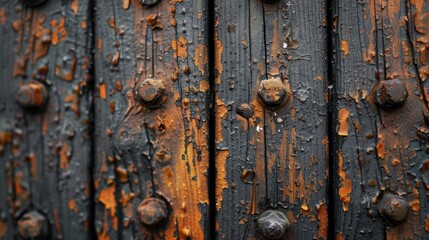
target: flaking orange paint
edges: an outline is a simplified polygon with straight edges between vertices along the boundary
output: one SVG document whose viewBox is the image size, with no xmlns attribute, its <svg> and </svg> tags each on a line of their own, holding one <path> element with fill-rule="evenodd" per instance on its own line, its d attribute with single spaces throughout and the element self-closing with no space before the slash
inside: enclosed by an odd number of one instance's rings
<svg viewBox="0 0 429 240">
<path fill-rule="evenodd" d="M 341 136 L 348 136 L 349 125 L 348 121 L 349 113 L 350 113 L 348 109 L 346 108 L 341 108 L 339 111 L 338 116 L 339 122 L 339 126 L 338 135 Z"/>
<path fill-rule="evenodd" d="M 343 211 L 347 212 L 349 209 L 349 205 L 351 200 L 350 195 L 352 191 L 352 180 L 348 178 L 346 172 L 343 168 L 344 159 L 343 157 L 343 153 L 339 151 L 338 156 L 338 168 L 341 185 L 339 189 L 339 192 L 340 200 L 342 203 Z"/>
</svg>

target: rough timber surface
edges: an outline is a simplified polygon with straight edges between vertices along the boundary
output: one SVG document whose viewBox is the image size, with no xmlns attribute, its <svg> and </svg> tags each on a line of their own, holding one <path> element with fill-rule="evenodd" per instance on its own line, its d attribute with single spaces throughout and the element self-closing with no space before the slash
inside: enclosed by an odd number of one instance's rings
<svg viewBox="0 0 429 240">
<path fill-rule="evenodd" d="M 336 93 L 334 112 L 336 127 L 334 146 L 336 159 L 336 170 L 333 174 L 335 182 L 334 224 L 336 239 L 429 239 L 428 176 L 429 172 L 428 151 L 428 121 L 424 119 L 428 114 L 428 94 L 427 90 L 429 46 L 429 2 L 422 0 L 391 1 L 383 0 L 359 0 L 336 1 L 333 5 L 334 87 Z M 410 95 L 403 106 L 389 111 L 377 105 L 375 99 L 375 88 L 380 81 L 390 81 L 399 78 L 405 85 Z M 392 224 L 381 217 L 377 210 L 377 204 L 387 194 L 403 196 L 411 208 L 405 221 L 400 224 Z"/>
<path fill-rule="evenodd" d="M 48 234 L 42 239 L 88 239 L 93 237 L 91 209 L 91 188 L 92 184 L 90 175 L 91 155 L 91 143 L 90 114 L 92 101 L 90 68 L 91 64 L 91 38 L 90 5 L 88 0 L 50 1 L 36 7 L 29 7 L 20 1 L 9 1 L 1 0 L 0 5 L 0 180 L 0 239 L 20 239 L 17 235 L 17 222 L 22 215 L 28 212 L 38 212 L 45 217 L 48 224 Z M 38 81 L 46 87 L 49 97 L 48 104 L 44 110 L 32 113 L 19 107 L 15 100 L 18 87 L 31 81 Z"/>
<path fill-rule="evenodd" d="M 238 1 L 216 0 L 215 5 L 215 67 L 216 101 L 215 105 L 216 119 L 216 166 L 217 170 L 216 193 L 217 225 L 218 239 L 263 239 L 255 224 L 257 217 L 266 210 L 275 209 L 284 212 L 292 224 L 285 239 L 327 239 L 328 227 L 328 183 L 327 179 L 328 165 L 327 100 L 326 96 L 327 80 L 325 1 L 279 1 L 275 3 L 264 3 L 260 1 Z M 272 110 L 263 106 L 257 99 L 257 91 L 261 80 L 275 77 L 281 78 L 289 97 L 288 102 L 282 107 Z M 240 113 L 244 103 L 253 109 L 253 116 Z"/>
<path fill-rule="evenodd" d="M 96 197 L 96 230 L 99 239 L 204 239 L 208 237 L 208 167 L 209 159 L 208 144 L 209 86 L 207 26 L 208 10 L 207 1 L 199 0 L 163 0 L 151 7 L 145 7 L 137 0 L 125 0 L 121 1 L 96 1 L 95 65 L 96 69 L 95 80 L 96 164 L 95 169 Z M 139 83 L 148 78 L 159 78 L 165 81 L 167 99 L 158 109 L 142 104 L 136 98 L 136 91 Z M 169 209 L 169 215 L 165 223 L 155 227 L 149 227 L 142 224 L 137 213 L 137 206 L 146 198 L 156 198 L 166 202 Z"/>
</svg>

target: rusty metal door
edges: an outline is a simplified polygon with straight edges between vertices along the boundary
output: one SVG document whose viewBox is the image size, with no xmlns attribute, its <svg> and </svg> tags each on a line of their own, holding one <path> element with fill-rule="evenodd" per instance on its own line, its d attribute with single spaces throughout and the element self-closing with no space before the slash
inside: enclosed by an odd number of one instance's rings
<svg viewBox="0 0 429 240">
<path fill-rule="evenodd" d="M 61 0 L 0 0 L 0 173 L 0 239 L 276 239 L 429 239 L 429 102 L 427 80 L 429 76 L 429 2 L 422 0 L 300 0 Z"/>
</svg>

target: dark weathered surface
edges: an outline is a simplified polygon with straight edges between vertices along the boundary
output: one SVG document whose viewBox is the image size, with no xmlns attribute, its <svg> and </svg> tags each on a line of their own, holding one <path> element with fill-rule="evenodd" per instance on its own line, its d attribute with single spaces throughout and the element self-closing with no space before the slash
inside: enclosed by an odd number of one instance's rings
<svg viewBox="0 0 429 240">
<path fill-rule="evenodd" d="M 269 209 L 275 209 L 285 213 L 291 224 L 286 239 L 327 239 L 328 216 L 327 199 L 328 142 L 326 121 L 327 115 L 325 92 L 327 80 L 326 75 L 326 38 L 324 1 L 281 1 L 271 4 L 260 1 L 235 1 L 217 0 L 216 5 L 215 59 L 216 99 L 216 124 L 217 212 L 218 239 L 245 239 L 262 238 L 261 233 L 256 231 L 256 220 L 260 214 Z M 285 91 L 288 99 L 284 106 L 282 99 L 276 99 Z M 276 78 L 267 83 L 258 91 L 262 80 Z M 266 106 L 258 100 L 258 95 L 270 105 Z"/>
<path fill-rule="evenodd" d="M 334 12 L 334 86 L 336 93 L 334 118 L 337 122 L 334 146 L 337 150 L 336 154 L 335 199 L 335 221 L 334 225 L 337 239 L 425 239 L 429 238 L 428 178 L 427 145 L 428 123 L 423 116 L 428 114 L 426 80 L 428 76 L 428 47 L 429 5 L 427 1 L 419 0 L 401 1 L 365 0 L 363 1 L 336 1 L 333 8 Z M 393 82 L 403 82 L 409 94 L 404 104 L 393 108 L 385 105 L 387 98 L 383 98 L 384 92 L 390 92 L 390 102 L 400 103 L 398 96 L 405 96 L 397 83 L 391 88 L 383 88 Z M 388 214 L 389 209 L 394 209 L 393 214 Z M 397 220 L 402 220 L 405 215 L 405 221 L 401 223 Z"/>
<path fill-rule="evenodd" d="M 199 0 L 162 0 L 156 5 L 146 9 L 138 0 L 124 1 L 96 1 L 96 106 L 95 110 L 96 136 L 96 229 L 99 239 L 204 239 L 208 233 L 208 182 L 207 178 L 208 160 L 208 97 L 209 93 L 207 43 L 207 20 L 208 14 L 207 1 Z M 152 218 L 138 214 L 152 213 L 151 209 L 157 210 Z M 152 198 L 139 206 L 142 200 Z"/>
<path fill-rule="evenodd" d="M 26 6 L 20 1 L 0 1 L 0 8 L 0 186 L 0 239 L 18 239 L 18 235 L 43 239 L 84 239 L 91 238 L 92 224 L 90 205 L 90 193 L 91 185 L 89 168 L 91 156 L 90 127 L 89 115 L 92 103 L 90 74 L 91 60 L 91 24 L 89 18 L 89 0 L 63 1 L 49 0 L 44 4 L 34 8 Z M 38 102 L 37 92 L 31 92 L 32 87 L 25 89 L 31 81 L 40 82 L 30 84 L 36 89 L 45 88 L 49 99 L 45 108 L 37 109 L 35 105 L 43 106 L 43 101 Z M 44 236 L 33 235 L 28 230 L 39 232 L 38 225 Z M 27 97 L 35 97 L 32 104 Z M 17 95 L 21 86 L 21 94 Z M 18 101 L 24 108 L 19 107 Z"/>
</svg>

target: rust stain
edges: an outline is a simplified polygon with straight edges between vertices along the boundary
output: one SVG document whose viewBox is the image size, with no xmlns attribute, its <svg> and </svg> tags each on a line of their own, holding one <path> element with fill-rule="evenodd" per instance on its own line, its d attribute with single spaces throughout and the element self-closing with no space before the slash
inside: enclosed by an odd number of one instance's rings
<svg viewBox="0 0 429 240">
<path fill-rule="evenodd" d="M 60 168 L 64 170 L 69 169 L 70 154 L 69 151 L 70 151 L 69 147 L 67 143 L 63 143 L 60 150 Z"/>
<path fill-rule="evenodd" d="M 5 233 L 6 234 L 8 227 L 8 226 L 7 222 L 6 222 L 2 220 L 0 220 L 0 238 L 4 237 Z"/>
<path fill-rule="evenodd" d="M 79 7 L 78 2 L 78 0 L 74 0 L 72 1 L 70 6 L 75 15 L 78 13 L 78 5 Z"/>
<path fill-rule="evenodd" d="M 379 141 L 376 146 L 377 152 L 377 156 L 380 158 L 384 158 L 385 156 L 385 147 L 383 143 Z"/>
<path fill-rule="evenodd" d="M 62 239 L 61 230 L 61 223 L 59 211 L 57 208 L 55 208 L 53 209 L 54 225 L 55 229 L 58 234 L 56 237 L 60 239 Z"/>
<path fill-rule="evenodd" d="M 217 71 L 215 78 L 215 80 L 216 84 L 220 84 L 221 80 L 221 75 L 223 71 L 222 58 L 223 50 L 223 46 L 222 42 L 218 37 L 217 31 L 215 34 L 215 46 L 214 46 L 216 50 L 215 53 L 215 68 Z"/>
<path fill-rule="evenodd" d="M 30 153 L 27 158 L 27 160 L 29 163 L 30 167 L 30 171 L 33 178 L 36 178 L 37 176 L 37 162 L 36 155 L 34 153 Z"/>
<path fill-rule="evenodd" d="M 221 126 L 223 125 L 222 122 L 223 119 L 228 112 L 228 109 L 225 104 L 221 99 L 217 98 L 216 101 L 216 112 L 217 114 L 216 121 L 215 125 L 219 127 L 216 134 L 216 141 L 219 142 L 223 141 L 223 137 L 222 130 Z"/>
<path fill-rule="evenodd" d="M 68 33 L 65 27 L 65 18 L 63 17 L 58 21 L 57 19 L 53 19 L 50 24 L 53 28 L 52 38 L 51 43 L 54 45 L 56 45 L 61 42 L 66 40 L 68 36 Z"/>
<path fill-rule="evenodd" d="M 340 200 L 342 203 L 343 211 L 347 212 L 349 210 L 350 198 L 350 194 L 352 191 L 352 180 L 348 178 L 346 172 L 343 168 L 344 159 L 343 157 L 343 153 L 339 151 L 338 156 L 338 162 L 339 170 L 338 168 L 340 180 L 342 186 L 339 188 L 339 192 Z"/>
<path fill-rule="evenodd" d="M 207 46 L 203 44 L 199 44 L 195 49 L 194 58 L 193 57 L 194 61 L 195 64 L 201 72 L 202 73 L 204 74 L 205 70 L 205 66 L 208 62 L 208 55 Z"/>
<path fill-rule="evenodd" d="M 416 6 L 417 10 L 420 12 L 422 11 L 424 3 L 425 3 L 425 0 L 410 0 L 410 3 Z"/>
<path fill-rule="evenodd" d="M 177 57 L 178 56 L 183 59 L 186 59 L 188 55 L 188 51 L 187 40 L 182 36 L 180 36 L 178 41 L 174 40 L 172 40 L 172 48 L 175 52 L 175 55 L 173 56 Z"/>
<path fill-rule="evenodd" d="M 317 239 L 327 239 L 328 233 L 328 208 L 326 203 L 322 203 L 317 206 L 317 218 L 319 222 L 317 235 Z"/>
<path fill-rule="evenodd" d="M 348 109 L 346 108 L 341 108 L 339 111 L 338 116 L 339 122 L 339 126 L 338 135 L 341 136 L 348 136 L 349 124 L 347 120 L 348 120 L 349 114 L 350 113 Z"/>
<path fill-rule="evenodd" d="M 124 183 L 128 182 L 128 173 L 126 169 L 122 167 L 116 167 L 116 172 L 117 172 L 119 177 L 119 181 L 122 183 Z"/>
<path fill-rule="evenodd" d="M 99 90 L 100 98 L 102 99 L 106 99 L 107 97 L 107 93 L 106 84 L 104 83 L 100 83 L 99 86 Z"/>
<path fill-rule="evenodd" d="M 209 90 L 210 86 L 208 81 L 204 79 L 202 79 L 199 84 L 199 91 L 202 92 L 207 92 Z"/>
<path fill-rule="evenodd" d="M 229 155 L 229 150 L 222 150 L 217 153 L 216 158 L 217 165 L 218 169 L 216 179 L 216 187 L 217 185 L 216 192 L 216 208 L 218 211 L 221 207 L 223 196 L 222 192 L 223 190 L 228 188 L 228 184 L 226 180 L 226 161 Z"/>
<path fill-rule="evenodd" d="M 68 202 L 68 206 L 70 210 L 76 213 L 78 212 L 78 209 L 76 205 L 76 200 L 74 199 L 70 199 Z"/>
<path fill-rule="evenodd" d="M 102 203 L 103 203 L 106 209 L 110 211 L 111 218 L 115 216 L 116 206 L 117 205 L 115 197 L 115 184 L 111 184 L 110 186 L 101 190 L 100 193 L 98 200 Z"/>
<path fill-rule="evenodd" d="M 6 23 L 6 9 L 3 7 L 1 7 L 0 10 L 0 23 L 1 25 L 5 25 Z"/>
<path fill-rule="evenodd" d="M 341 43 L 341 50 L 344 54 L 344 56 L 347 56 L 349 53 L 349 48 L 348 41 L 346 40 L 342 40 Z"/>
</svg>

